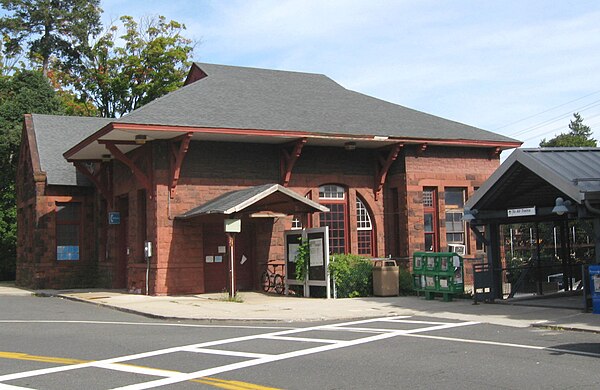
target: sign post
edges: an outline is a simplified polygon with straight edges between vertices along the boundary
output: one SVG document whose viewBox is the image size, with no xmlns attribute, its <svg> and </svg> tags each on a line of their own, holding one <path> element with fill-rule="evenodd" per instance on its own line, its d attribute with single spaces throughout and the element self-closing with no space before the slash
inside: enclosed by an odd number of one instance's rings
<svg viewBox="0 0 600 390">
<path fill-rule="evenodd" d="M 227 234 L 228 239 L 229 253 L 229 273 L 230 281 L 229 296 L 232 300 L 236 295 L 235 276 L 235 263 L 234 259 L 235 237 L 235 233 L 241 233 L 241 219 L 224 219 L 224 229 Z"/>
</svg>

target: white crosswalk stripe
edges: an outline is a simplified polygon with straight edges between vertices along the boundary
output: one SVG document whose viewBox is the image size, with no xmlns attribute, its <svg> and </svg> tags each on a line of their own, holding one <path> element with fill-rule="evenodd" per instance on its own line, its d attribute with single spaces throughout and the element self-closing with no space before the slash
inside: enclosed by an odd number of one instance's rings
<svg viewBox="0 0 600 390">
<path fill-rule="evenodd" d="M 0 376 L 0 383 L 20 379 L 93 367 L 163 378 L 121 387 L 119 389 L 135 390 L 148 389 L 239 369 L 273 362 L 377 341 L 404 335 L 410 335 L 477 324 L 477 322 L 437 322 L 413 320 L 406 316 L 398 316 L 362 320 L 300 328 L 278 330 L 274 332 L 224 339 L 151 351 L 85 363 L 20 372 Z M 248 359 L 243 361 L 188 373 L 141 367 L 133 365 L 137 359 L 161 356 L 180 352 L 193 353 L 197 355 L 217 355 L 238 357 Z M 311 347 L 275 354 L 268 354 L 251 351 L 233 351 L 216 347 L 251 341 L 255 340 L 270 340 L 276 342 L 291 342 L 299 345 L 311 343 Z M 347 332 L 364 335 L 348 340 L 329 338 L 302 337 L 302 333 L 326 331 L 330 334 L 337 332 Z M 384 324 L 409 324 L 418 326 L 411 329 L 402 329 L 386 328 Z"/>
</svg>

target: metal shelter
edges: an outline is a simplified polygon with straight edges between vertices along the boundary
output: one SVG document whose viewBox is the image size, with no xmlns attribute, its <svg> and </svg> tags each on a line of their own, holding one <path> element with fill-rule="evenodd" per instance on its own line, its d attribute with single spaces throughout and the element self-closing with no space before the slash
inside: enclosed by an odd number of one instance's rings
<svg viewBox="0 0 600 390">
<path fill-rule="evenodd" d="M 557 283 L 563 291 L 581 289 L 585 282 L 584 264 L 600 263 L 600 148 L 538 148 L 533 149 L 516 149 L 489 179 L 475 193 L 466 203 L 464 220 L 468 222 L 477 237 L 487 245 L 487 262 L 476 266 L 474 270 L 476 297 L 478 281 L 488 285 L 484 297 L 494 299 L 501 299 L 507 296 L 512 297 L 518 287 L 524 284 L 527 279 L 534 280 L 535 289 L 532 293 L 543 294 L 544 284 Z M 527 227 L 529 234 L 524 241 L 530 248 L 531 257 L 524 260 L 520 267 L 510 268 L 508 263 L 512 260 L 514 240 L 512 228 L 508 239 L 504 225 Z M 578 258 L 574 255 L 575 233 L 568 230 L 576 224 L 590 238 L 588 256 Z M 554 253 L 545 259 L 542 253 L 543 246 L 553 239 Z M 544 238 L 541 229 L 552 225 L 554 237 Z M 553 274 L 543 273 L 545 268 L 554 267 Z M 510 239 L 510 249 L 504 244 Z"/>
</svg>

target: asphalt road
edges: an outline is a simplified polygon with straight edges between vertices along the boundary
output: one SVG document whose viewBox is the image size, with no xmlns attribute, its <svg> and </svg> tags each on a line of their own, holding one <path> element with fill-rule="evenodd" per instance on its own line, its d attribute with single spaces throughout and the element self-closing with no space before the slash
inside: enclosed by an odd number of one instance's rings
<svg viewBox="0 0 600 390">
<path fill-rule="evenodd" d="M 54 298 L 4 296 L 0 300 L 0 388 L 59 389 L 161 388 L 178 389 L 436 389 L 482 388 L 491 389 L 544 388 L 549 389 L 600 388 L 600 335 L 591 333 L 508 327 L 462 321 L 414 317 L 390 317 L 366 320 L 313 323 L 181 322 L 154 320 L 93 305 Z"/>
</svg>

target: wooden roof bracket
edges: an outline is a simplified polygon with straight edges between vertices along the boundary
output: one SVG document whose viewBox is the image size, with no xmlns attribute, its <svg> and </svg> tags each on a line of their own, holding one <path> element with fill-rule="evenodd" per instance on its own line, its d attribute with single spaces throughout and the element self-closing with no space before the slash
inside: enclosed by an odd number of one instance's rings
<svg viewBox="0 0 600 390">
<path fill-rule="evenodd" d="M 399 153 L 404 144 L 398 143 L 389 148 L 384 148 L 383 153 L 387 152 L 387 156 L 383 157 L 381 151 L 376 151 L 376 168 L 374 188 L 374 194 L 375 200 L 378 200 L 379 195 L 381 192 L 385 183 L 387 176 L 387 174 L 393 162 L 396 160 Z"/>
<path fill-rule="evenodd" d="M 100 167 L 97 172 L 93 172 L 89 167 L 89 165 L 81 161 L 74 161 L 73 163 L 76 169 L 89 179 L 96 187 L 99 192 L 104 198 L 106 200 L 109 207 L 111 210 L 113 207 L 113 200 L 111 184 L 110 180 L 106 179 L 104 183 L 102 180 L 102 176 L 104 172 L 108 173 L 108 166 L 105 164 L 100 164 Z"/>
<path fill-rule="evenodd" d="M 495 147 L 490 150 L 489 157 L 490 160 L 495 158 L 499 157 L 499 156 L 501 152 L 501 148 L 499 147 Z"/>
<path fill-rule="evenodd" d="M 189 132 L 181 136 L 175 138 L 169 141 L 170 149 L 170 174 L 169 191 L 171 199 L 175 197 L 175 192 L 181 172 L 181 166 L 189 148 L 189 146 L 193 133 Z M 180 141 L 179 149 L 175 144 Z"/>
<path fill-rule="evenodd" d="M 305 136 L 304 138 L 300 138 L 293 142 L 285 145 L 281 147 L 280 152 L 280 164 L 281 182 L 282 186 L 287 187 L 291 178 L 292 170 L 298 158 L 300 157 L 303 146 L 307 143 L 307 139 Z M 291 151 L 286 150 L 291 147 Z"/>
<path fill-rule="evenodd" d="M 151 184 L 149 177 L 139 168 L 135 165 L 134 161 L 121 152 L 116 145 L 116 144 L 110 141 L 98 141 L 104 144 L 106 148 L 110 151 L 114 158 L 126 165 L 131 171 L 139 183 L 144 188 L 148 191 L 149 196 L 152 197 Z"/>
</svg>

